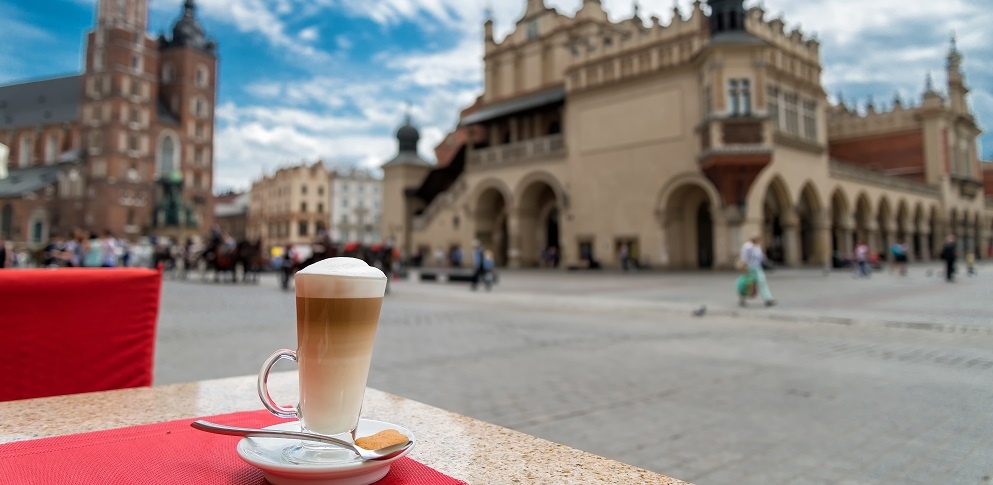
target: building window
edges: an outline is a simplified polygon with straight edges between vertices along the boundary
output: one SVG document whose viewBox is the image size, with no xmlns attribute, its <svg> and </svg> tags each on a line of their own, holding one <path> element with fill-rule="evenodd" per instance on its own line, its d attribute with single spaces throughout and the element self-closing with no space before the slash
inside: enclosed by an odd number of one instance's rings
<svg viewBox="0 0 993 485">
<path fill-rule="evenodd" d="M 301 203 L 300 208 L 300 212 L 303 213 L 307 213 L 307 203 L 303 202 L 305 203 Z"/>
<path fill-rule="evenodd" d="M 348 208 L 349 206 L 349 200 L 347 199 L 343 199 L 342 202 L 342 207 L 344 208 Z"/>
<path fill-rule="evenodd" d="M 142 69 L 142 57 L 139 55 L 133 55 L 132 57 L 131 64 L 132 70 L 139 73 Z"/>
<path fill-rule="evenodd" d="M 175 168 L 175 159 L 176 147 L 172 136 L 166 136 L 161 141 L 159 149 L 159 168 L 158 173 L 161 175 L 167 175 L 173 172 Z"/>
<path fill-rule="evenodd" d="M 803 115 L 804 137 L 810 140 L 817 140 L 817 132 L 816 115 L 817 103 L 812 100 L 803 100 Z"/>
<path fill-rule="evenodd" d="M 205 88 L 208 84 L 209 73 L 206 67 L 200 64 L 197 68 L 195 76 L 195 82 L 197 87 Z"/>
<path fill-rule="evenodd" d="M 341 220 L 341 224 L 344 225 L 348 225 L 349 223 L 349 219 L 348 215 L 342 215 Z"/>
<path fill-rule="evenodd" d="M 195 139 L 200 141 L 203 137 L 203 126 L 199 124 L 195 124 Z"/>
<path fill-rule="evenodd" d="M 308 191 L 308 189 L 307 185 L 303 185 L 301 188 L 301 194 L 303 195 L 307 195 Z"/>
<path fill-rule="evenodd" d="M 170 62 L 164 65 L 162 73 L 163 83 L 170 83 L 174 81 L 175 71 L 173 66 Z"/>
<path fill-rule="evenodd" d="M 533 20 L 528 23 L 527 28 L 527 40 L 533 40 L 539 36 L 539 26 L 537 20 Z"/>
<path fill-rule="evenodd" d="M 748 79 L 731 79 L 728 83 L 728 97 L 730 114 L 733 116 L 748 116 L 751 112 L 751 105 L 750 82 Z"/>
<path fill-rule="evenodd" d="M 194 151 L 194 162 L 195 166 L 199 167 L 203 165 L 203 150 L 200 148 L 196 148 Z"/>
<path fill-rule="evenodd" d="M 798 96 L 794 93 L 784 93 L 785 111 L 785 130 L 788 134 L 796 136 L 799 135 L 798 102 Z"/>
<path fill-rule="evenodd" d="M 348 192 L 349 188 L 349 186 L 347 183 L 343 183 L 345 184 L 342 184 L 342 191 L 344 192 Z"/>
<path fill-rule="evenodd" d="M 305 221 L 301 221 L 298 225 L 298 235 L 302 237 L 308 235 L 309 224 Z"/>
<path fill-rule="evenodd" d="M 740 82 L 741 113 L 741 115 L 747 116 L 751 116 L 751 102 L 750 81 L 747 79 L 742 79 Z"/>
<path fill-rule="evenodd" d="M 317 206 L 317 213 L 322 214 L 324 213 L 324 204 L 322 203 L 318 203 Z"/>
<path fill-rule="evenodd" d="M 195 116 L 200 117 L 208 117 L 208 108 L 207 103 L 203 99 L 198 97 L 193 102 L 193 111 Z"/>
<path fill-rule="evenodd" d="M 728 98 L 729 110 L 730 114 L 735 115 L 739 115 L 739 99 L 738 94 L 739 90 L 738 81 L 737 79 L 732 79 L 728 81 Z"/>
<path fill-rule="evenodd" d="M 94 66 L 95 70 L 101 70 L 104 68 L 105 58 L 103 50 L 99 50 L 96 54 L 94 60 Z"/>
<path fill-rule="evenodd" d="M 780 115 L 779 90 L 774 86 L 769 86 L 767 89 L 767 110 L 772 125 L 777 131 L 781 128 L 780 123 Z"/>
<path fill-rule="evenodd" d="M 319 196 L 323 196 L 324 194 L 324 188 L 323 186 L 319 186 L 317 190 L 319 191 L 317 192 Z"/>
<path fill-rule="evenodd" d="M 55 162 L 56 158 L 58 154 L 58 134 L 50 134 L 47 139 L 45 149 L 45 161 L 50 164 Z"/>
<path fill-rule="evenodd" d="M 19 167 L 27 167 L 31 161 L 32 151 L 34 140 L 30 135 L 23 135 L 20 142 L 19 153 Z"/>
<path fill-rule="evenodd" d="M 138 149 L 138 140 L 137 136 L 133 135 L 128 135 L 128 150 L 131 152 L 136 152 Z"/>
<path fill-rule="evenodd" d="M 137 108 L 130 108 L 129 117 L 129 121 L 132 123 L 138 123 L 139 121 L 139 112 Z"/>
</svg>

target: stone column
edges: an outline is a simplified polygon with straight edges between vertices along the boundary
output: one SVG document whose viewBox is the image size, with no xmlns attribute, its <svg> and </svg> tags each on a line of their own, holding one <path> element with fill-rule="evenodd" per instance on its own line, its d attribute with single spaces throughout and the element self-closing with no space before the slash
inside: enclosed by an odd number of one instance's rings
<svg viewBox="0 0 993 485">
<path fill-rule="evenodd" d="M 875 252 L 880 252 L 882 240 L 878 224 L 874 222 L 870 222 L 865 228 L 866 234 L 865 233 L 866 241 L 864 241 L 868 244 L 870 253 Z"/>
<path fill-rule="evenodd" d="M 712 222 L 712 241 L 713 269 L 729 268 L 732 264 L 727 250 L 728 228 L 725 217 L 725 212 L 718 208 L 711 206 L 710 211 Z"/>
<path fill-rule="evenodd" d="M 800 266 L 801 259 L 799 242 L 798 217 L 794 214 L 782 214 L 781 223 L 783 230 L 783 241 L 784 261 L 787 266 L 792 267 Z"/>
<path fill-rule="evenodd" d="M 918 230 L 921 247 L 919 248 L 921 255 L 920 261 L 925 262 L 933 260 L 932 237 L 930 233 L 930 228 L 923 227 Z"/>
<path fill-rule="evenodd" d="M 723 209 L 720 215 L 711 214 L 716 225 L 720 219 L 722 227 L 721 231 L 717 231 L 715 226 L 715 268 L 726 267 L 733 267 L 740 256 L 739 252 L 746 236 L 743 230 L 745 219 L 745 215 L 739 207 L 730 206 Z"/>
<path fill-rule="evenodd" d="M 916 261 L 916 249 L 915 234 L 917 233 L 916 228 L 909 233 L 905 234 L 904 239 L 908 261 Z"/>
<path fill-rule="evenodd" d="M 522 224 L 520 211 L 516 210 L 508 210 L 507 228 L 508 248 L 508 260 L 507 265 L 511 268 L 518 268 L 522 267 L 521 254 L 522 244 L 521 230 Z"/>
</svg>

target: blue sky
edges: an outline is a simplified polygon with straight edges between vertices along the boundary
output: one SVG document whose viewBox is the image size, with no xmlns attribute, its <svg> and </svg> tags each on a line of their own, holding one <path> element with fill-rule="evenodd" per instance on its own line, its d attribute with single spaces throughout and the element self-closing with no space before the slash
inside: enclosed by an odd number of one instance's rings
<svg viewBox="0 0 993 485">
<path fill-rule="evenodd" d="M 200 21 L 221 47 L 220 87 L 217 112 L 215 189 L 245 188 L 267 168 L 320 158 L 332 164 L 376 166 L 395 152 L 394 131 L 402 119 L 406 100 L 411 102 L 414 117 L 422 132 L 421 153 L 432 159 L 434 146 L 455 126 L 459 110 L 471 104 L 482 88 L 482 22 L 486 5 L 491 4 L 499 38 L 508 33 L 524 10 L 525 0 L 198 0 Z M 931 71 L 942 90 L 949 34 L 957 31 L 959 48 L 963 51 L 971 104 L 981 125 L 991 130 L 982 140 L 983 159 L 993 159 L 993 55 L 993 13 L 988 0 L 946 0 L 939 2 L 896 0 L 764 0 L 767 17 L 783 16 L 789 30 L 797 27 L 821 39 L 825 87 L 832 96 L 841 91 L 847 101 L 863 105 L 871 95 L 877 105 L 889 106 L 898 91 L 904 100 L 919 99 L 926 71 Z M 94 23 L 95 0 L 0 0 L 0 83 L 75 73 L 80 71 L 83 35 Z M 149 30 L 154 34 L 169 29 L 181 10 L 182 0 L 150 0 Z M 642 19 L 658 15 L 666 23 L 672 16 L 673 0 L 639 0 Z M 633 0 L 602 0 L 612 20 L 631 17 Z M 568 15 L 576 12 L 583 0 L 546 0 L 546 4 Z M 684 12 L 690 8 L 690 0 L 677 0 Z"/>
</svg>

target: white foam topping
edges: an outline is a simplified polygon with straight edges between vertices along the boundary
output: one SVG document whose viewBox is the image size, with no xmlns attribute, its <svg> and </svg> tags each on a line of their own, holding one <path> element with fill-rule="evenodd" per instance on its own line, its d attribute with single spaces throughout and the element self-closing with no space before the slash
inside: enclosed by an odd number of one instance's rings
<svg viewBox="0 0 993 485">
<path fill-rule="evenodd" d="M 359 259 L 353 258 L 339 257 L 326 259 L 310 265 L 296 273 L 295 277 L 296 295 L 301 297 L 314 298 L 378 298 L 384 296 L 387 279 L 386 275 L 379 269 L 371 266 Z"/>
</svg>

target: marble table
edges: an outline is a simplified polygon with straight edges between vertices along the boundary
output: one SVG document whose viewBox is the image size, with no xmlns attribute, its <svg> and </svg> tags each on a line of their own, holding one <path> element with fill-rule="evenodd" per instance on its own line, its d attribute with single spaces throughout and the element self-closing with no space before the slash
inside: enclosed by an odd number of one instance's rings
<svg viewBox="0 0 993 485">
<path fill-rule="evenodd" d="M 566 484 L 617 483 L 624 484 L 686 484 L 681 481 L 622 463 L 370 388 L 366 394 L 362 417 L 398 423 L 412 430 L 419 441 L 410 457 L 441 472 L 471 484 L 523 483 Z M 0 443 L 100 430 L 236 412 L 263 409 L 256 392 L 256 376 L 247 376 L 182 384 L 53 397 L 0 403 Z M 292 403 L 296 394 L 296 372 L 285 372 L 270 375 L 270 392 L 278 402 Z"/>
</svg>

